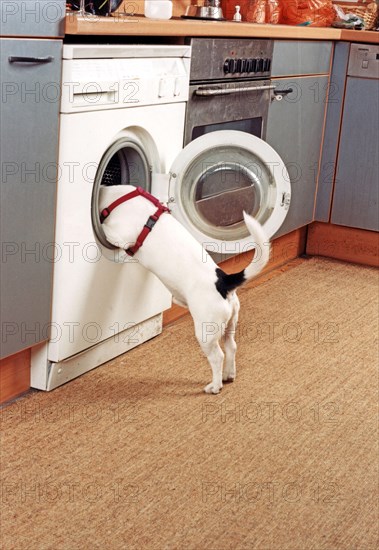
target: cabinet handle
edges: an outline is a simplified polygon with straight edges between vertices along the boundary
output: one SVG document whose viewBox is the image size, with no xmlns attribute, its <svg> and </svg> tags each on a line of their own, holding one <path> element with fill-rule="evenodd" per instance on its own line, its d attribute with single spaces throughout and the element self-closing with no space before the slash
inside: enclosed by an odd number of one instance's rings
<svg viewBox="0 0 379 550">
<path fill-rule="evenodd" d="M 53 61 L 55 57 L 51 56 L 40 57 L 18 56 L 9 56 L 8 59 L 9 63 L 49 63 Z"/>
<path fill-rule="evenodd" d="M 274 95 L 272 98 L 272 100 L 276 99 L 277 101 L 281 101 L 283 98 L 283 96 L 289 94 L 293 92 L 293 88 L 287 88 L 289 89 L 277 90 L 279 89 L 274 89 L 273 93 Z"/>
<path fill-rule="evenodd" d="M 288 88 L 288 89 L 281 90 L 275 89 L 274 92 L 275 95 L 285 95 L 293 92 L 293 90 L 292 88 Z"/>
</svg>

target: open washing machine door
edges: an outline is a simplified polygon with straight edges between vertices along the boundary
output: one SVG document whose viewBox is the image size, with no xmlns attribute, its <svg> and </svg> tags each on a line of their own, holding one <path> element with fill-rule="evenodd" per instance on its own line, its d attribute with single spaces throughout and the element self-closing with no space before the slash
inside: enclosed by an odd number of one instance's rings
<svg viewBox="0 0 379 550">
<path fill-rule="evenodd" d="M 241 252 L 251 245 L 251 237 L 243 220 L 243 211 L 249 213 L 263 225 L 270 239 L 282 225 L 289 209 L 291 190 L 289 175 L 283 161 L 275 150 L 263 140 L 248 133 L 237 131 L 216 131 L 204 135 L 189 143 L 176 158 L 171 168 L 168 187 L 168 202 L 173 214 L 195 237 L 209 251 L 223 254 L 231 252 Z M 153 182 L 153 192 L 157 187 Z"/>
</svg>

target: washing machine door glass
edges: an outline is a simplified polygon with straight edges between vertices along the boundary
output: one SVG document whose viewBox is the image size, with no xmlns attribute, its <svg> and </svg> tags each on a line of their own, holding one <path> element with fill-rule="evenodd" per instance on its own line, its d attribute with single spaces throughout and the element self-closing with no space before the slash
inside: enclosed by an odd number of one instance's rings
<svg viewBox="0 0 379 550">
<path fill-rule="evenodd" d="M 243 221 L 243 210 L 258 220 L 265 227 L 268 237 L 272 237 L 282 224 L 287 214 L 290 200 L 290 182 L 287 170 L 282 160 L 272 147 L 258 137 L 239 131 L 217 131 L 202 136 L 188 144 L 176 159 L 171 170 L 170 187 L 169 191 L 172 210 L 177 217 L 205 247 L 214 250 L 214 243 L 230 242 L 244 244 L 252 240 Z"/>
</svg>

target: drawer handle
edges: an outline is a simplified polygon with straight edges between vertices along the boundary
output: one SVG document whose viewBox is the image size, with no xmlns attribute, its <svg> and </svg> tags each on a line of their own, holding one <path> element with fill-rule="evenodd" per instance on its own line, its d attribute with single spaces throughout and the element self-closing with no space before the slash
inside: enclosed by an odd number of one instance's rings
<svg viewBox="0 0 379 550">
<path fill-rule="evenodd" d="M 18 56 L 9 56 L 8 59 L 9 63 L 33 63 L 37 64 L 42 63 L 49 63 L 53 61 L 55 57 L 51 56 L 40 57 Z"/>
</svg>

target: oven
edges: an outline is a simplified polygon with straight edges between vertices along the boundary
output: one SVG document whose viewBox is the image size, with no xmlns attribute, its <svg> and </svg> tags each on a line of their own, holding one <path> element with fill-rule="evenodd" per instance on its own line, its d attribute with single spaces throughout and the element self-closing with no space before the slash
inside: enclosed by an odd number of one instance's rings
<svg viewBox="0 0 379 550">
<path fill-rule="evenodd" d="M 184 143 L 185 145 L 200 136 L 213 131 L 222 130 L 238 130 L 265 139 L 268 112 L 273 86 L 270 79 L 273 48 L 273 41 L 254 39 L 219 39 L 195 38 L 190 41 L 192 47 L 189 101 L 188 99 Z"/>
</svg>

